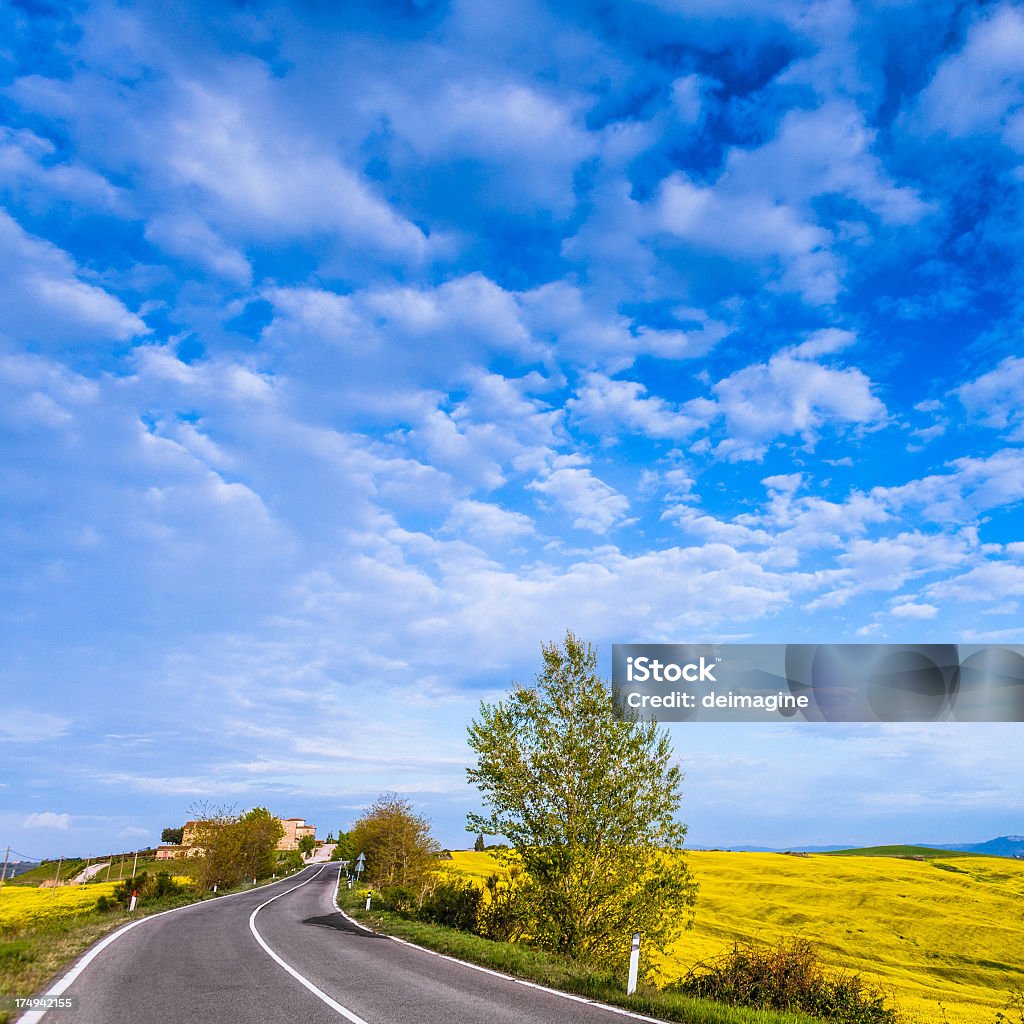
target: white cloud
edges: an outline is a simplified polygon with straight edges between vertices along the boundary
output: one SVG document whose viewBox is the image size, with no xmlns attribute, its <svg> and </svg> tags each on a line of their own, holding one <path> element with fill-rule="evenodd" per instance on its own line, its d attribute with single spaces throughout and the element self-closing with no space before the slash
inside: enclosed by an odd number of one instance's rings
<svg viewBox="0 0 1024 1024">
<path fill-rule="evenodd" d="M 647 395 L 645 386 L 637 381 L 613 380 L 596 372 L 585 375 L 574 397 L 567 402 L 571 421 L 589 431 L 616 437 L 621 429 L 656 439 L 681 439 L 690 435 L 702 426 L 701 420 L 684 414 L 659 397 Z"/>
<path fill-rule="evenodd" d="M 76 163 L 58 162 L 56 147 L 51 141 L 26 129 L 18 130 L 0 126 L 0 180 L 17 189 L 22 196 L 40 192 L 51 202 L 54 198 L 71 199 L 83 207 L 124 214 L 129 204 L 125 192 L 114 186 L 100 174 Z"/>
<path fill-rule="evenodd" d="M 467 499 L 455 503 L 442 528 L 443 533 L 484 543 L 501 543 L 532 535 L 535 531 L 532 520 L 525 514 L 508 510 L 496 505 Z"/>
<path fill-rule="evenodd" d="M 715 399 L 700 406 L 708 417 L 724 416 L 728 438 L 717 446 L 717 454 L 732 459 L 759 459 L 763 457 L 767 442 L 774 437 L 798 435 L 808 444 L 813 445 L 824 426 L 844 426 L 873 427 L 885 422 L 886 408 L 873 393 L 870 379 L 857 368 L 831 368 L 801 357 L 800 348 L 778 352 L 767 363 L 749 366 L 718 382 L 713 388 Z M 821 343 L 811 340 L 812 349 L 819 350 Z"/>
<path fill-rule="evenodd" d="M 998 560 L 988 560 L 961 574 L 936 582 L 928 587 L 925 592 L 929 599 L 949 603 L 965 601 L 974 602 L 998 602 L 1014 596 L 1024 596 L 1024 565 Z"/>
<path fill-rule="evenodd" d="M 1007 432 L 1007 439 L 1015 441 L 1024 440 L 1024 358 L 1008 355 L 993 370 L 958 388 L 955 392 L 966 410 L 973 416 L 988 426 Z"/>
<path fill-rule="evenodd" d="M 723 321 L 714 319 L 701 310 L 680 307 L 675 312 L 680 325 L 675 328 L 653 328 L 635 324 L 619 312 L 603 308 L 578 286 L 564 281 L 548 283 L 519 295 L 525 322 L 537 339 L 556 346 L 558 358 L 587 367 L 598 366 L 612 374 L 628 367 L 642 354 L 650 354 L 669 359 L 695 358 L 704 354 L 731 332 Z"/>
<path fill-rule="evenodd" d="M 0 210 L 0 274 L 5 282 L 5 300 L 0 310 L 0 332 L 25 340 L 59 346 L 83 342 L 124 341 L 149 332 L 144 322 L 126 308 L 120 300 L 101 288 L 88 282 L 69 254 L 44 240 L 28 234 L 6 211 Z"/>
<path fill-rule="evenodd" d="M 677 171 L 662 182 L 652 209 L 652 226 L 703 250 L 719 253 L 753 264 L 782 290 L 798 292 L 809 305 L 829 305 L 839 294 L 844 265 L 836 253 L 837 235 L 820 223 L 813 202 L 821 197 L 840 196 L 894 226 L 914 223 L 932 209 L 912 188 L 895 185 L 872 150 L 876 134 L 865 125 L 863 113 L 850 103 L 832 101 L 812 111 L 791 110 L 783 117 L 775 138 L 755 149 L 731 148 L 718 180 L 706 186 Z"/>
<path fill-rule="evenodd" d="M 22 827 L 29 829 L 54 829 L 60 831 L 69 831 L 71 824 L 71 815 L 67 813 L 48 812 L 38 812 L 29 814 L 24 821 Z"/>
<path fill-rule="evenodd" d="M 232 91 L 219 90 L 195 80 L 178 82 L 177 107 L 169 119 L 159 154 L 174 189 L 198 193 L 208 218 L 247 236 L 297 237 L 312 232 L 336 232 L 347 239 L 402 258 L 418 260 L 427 250 L 428 240 L 420 229 L 395 212 L 351 169 L 313 138 L 305 136 L 286 123 L 270 123 L 263 103 L 273 109 L 267 81 L 251 64 L 249 77 Z"/>
<path fill-rule="evenodd" d="M 971 27 L 962 49 L 942 63 L 918 99 L 918 116 L 925 128 L 955 136 L 966 136 L 986 132 L 1000 134 L 1007 146 L 1024 153 L 1024 16 L 1016 5 L 1004 4 L 979 18 Z"/>
<path fill-rule="evenodd" d="M 983 457 L 966 457 L 954 460 L 947 464 L 951 472 L 931 475 L 895 487 L 875 488 L 870 492 L 873 499 L 894 510 L 919 508 L 923 516 L 932 522 L 945 523 L 961 523 L 988 510 L 1011 505 L 1024 499 L 1024 450 L 1009 447 Z"/>
<path fill-rule="evenodd" d="M 397 136 L 409 145 L 418 158 L 445 164 L 467 159 L 479 161 L 489 168 L 487 179 L 494 192 L 488 201 L 507 207 L 542 205 L 564 215 L 575 205 L 573 174 L 578 164 L 597 153 L 597 139 L 582 124 L 583 103 L 561 95 L 546 94 L 535 84 L 464 79 L 452 80 L 451 75 L 428 82 L 416 94 L 387 90 L 372 98 L 382 108 Z"/>
<path fill-rule="evenodd" d="M 699 186 L 677 172 L 662 183 L 656 207 L 656 223 L 660 229 L 700 248 L 755 262 L 771 257 L 780 263 L 776 272 L 784 287 L 799 292 L 809 304 L 826 305 L 834 301 L 839 291 L 839 267 L 831 252 L 832 234 L 807 219 L 792 207 L 777 202 L 769 197 L 745 192 L 730 194 L 726 188 Z"/>
<path fill-rule="evenodd" d="M 6 743 L 17 743 L 38 744 L 56 740 L 66 734 L 71 724 L 71 719 L 51 713 L 35 711 L 15 705 L 5 706 L 4 715 L 0 717 L 0 736 Z"/>
<path fill-rule="evenodd" d="M 146 238 L 169 253 L 192 260 L 213 273 L 241 285 L 249 285 L 252 277 L 251 267 L 241 251 L 227 243 L 213 231 L 205 221 L 191 213 L 180 212 L 172 215 L 159 215 L 151 219 L 146 228 Z"/>
<path fill-rule="evenodd" d="M 926 620 L 934 618 L 938 613 L 939 609 L 933 605 L 924 603 L 908 602 L 903 602 L 890 607 L 889 614 L 896 617 L 919 620 Z"/>
<path fill-rule="evenodd" d="M 625 519 L 629 510 L 629 503 L 627 498 L 595 476 L 590 469 L 576 465 L 580 459 L 571 456 L 557 458 L 552 467 L 542 477 L 527 484 L 527 488 L 553 499 L 573 516 L 573 527 L 604 534 Z"/>
</svg>

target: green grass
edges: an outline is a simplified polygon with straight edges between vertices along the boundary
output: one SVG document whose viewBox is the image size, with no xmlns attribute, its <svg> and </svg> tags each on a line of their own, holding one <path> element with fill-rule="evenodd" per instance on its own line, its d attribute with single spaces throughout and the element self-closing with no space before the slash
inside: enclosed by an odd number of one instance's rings
<svg viewBox="0 0 1024 1024">
<path fill-rule="evenodd" d="M 38 886 L 46 882 L 52 882 L 56 876 L 59 863 L 60 865 L 60 881 L 66 881 L 78 874 L 85 865 L 85 861 L 77 858 L 71 858 L 60 864 L 58 860 L 44 862 L 26 872 L 4 881 L 4 885 L 17 885 Z"/>
<path fill-rule="evenodd" d="M 983 854 L 976 854 L 953 850 L 942 850 L 929 847 L 905 845 L 880 846 L 830 851 L 820 855 L 829 856 L 887 857 L 934 859 L 939 857 L 943 860 L 960 857 L 969 857 L 988 856 Z"/>
<path fill-rule="evenodd" d="M 517 943 L 498 942 L 449 928 L 406 919 L 396 914 L 377 910 L 365 911 L 365 891 L 341 889 L 338 894 L 339 904 L 352 916 L 377 930 L 441 953 L 519 978 L 661 1019 L 686 1024 L 822 1024 L 819 1020 L 803 1014 L 748 1009 L 642 987 L 632 996 L 626 996 L 624 979 L 594 973 L 579 963 Z"/>
</svg>

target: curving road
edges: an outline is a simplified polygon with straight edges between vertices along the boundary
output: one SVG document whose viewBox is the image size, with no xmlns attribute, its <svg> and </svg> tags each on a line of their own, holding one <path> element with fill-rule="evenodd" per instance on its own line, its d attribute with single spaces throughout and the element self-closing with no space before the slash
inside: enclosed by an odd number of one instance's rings
<svg viewBox="0 0 1024 1024">
<path fill-rule="evenodd" d="M 310 866 L 292 878 L 250 891 L 140 920 L 97 948 L 50 989 L 51 993 L 78 996 L 78 1010 L 45 1013 L 46 1024 L 165 1024 L 172 1020 L 192 1024 L 337 1024 L 346 1020 L 352 1024 L 608 1024 L 628 1018 L 651 1019 L 548 990 L 465 965 L 363 929 L 338 912 L 334 899 L 340 865 Z M 33 1024 L 45 1016 L 35 1013 L 23 1015 L 22 1024 Z"/>
</svg>

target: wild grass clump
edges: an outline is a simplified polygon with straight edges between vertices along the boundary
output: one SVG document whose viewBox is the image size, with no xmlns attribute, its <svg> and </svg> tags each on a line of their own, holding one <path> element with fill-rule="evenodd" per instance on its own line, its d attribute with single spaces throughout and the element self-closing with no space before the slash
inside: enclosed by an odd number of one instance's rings
<svg viewBox="0 0 1024 1024">
<path fill-rule="evenodd" d="M 897 1024 L 899 1018 L 895 1010 L 884 1006 L 885 998 L 880 991 L 865 983 L 860 975 L 834 971 L 824 965 L 814 944 L 803 938 L 781 939 L 776 945 L 737 942 L 731 950 L 718 958 L 698 965 L 670 989 L 693 996 L 713 999 L 732 1005 L 784 1011 L 801 1011 L 836 1024 Z"/>
</svg>

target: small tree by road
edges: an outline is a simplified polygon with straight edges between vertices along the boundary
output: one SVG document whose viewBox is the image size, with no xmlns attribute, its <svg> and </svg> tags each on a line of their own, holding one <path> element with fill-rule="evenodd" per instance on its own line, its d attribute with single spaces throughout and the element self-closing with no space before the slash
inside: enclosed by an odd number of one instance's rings
<svg viewBox="0 0 1024 1024">
<path fill-rule="evenodd" d="M 189 859 L 184 863 L 197 884 L 203 888 L 222 887 L 237 884 L 243 880 L 269 876 L 276 868 L 276 845 L 284 834 L 281 822 L 265 808 L 257 807 L 241 815 L 225 809 L 204 806 L 202 816 L 196 820 L 194 846 L 202 853 Z"/>
<path fill-rule="evenodd" d="M 303 857 L 307 858 L 313 853 L 316 848 L 316 840 L 311 836 L 307 835 L 298 840 L 298 848 Z"/>
<path fill-rule="evenodd" d="M 420 901 L 431 882 L 431 872 L 436 866 L 440 846 L 430 835 L 430 821 L 415 813 L 409 801 L 393 793 L 380 795 L 375 802 L 355 823 L 348 835 L 351 850 L 366 854 L 366 869 L 363 878 L 381 887 L 396 887 L 409 891 Z"/>
<path fill-rule="evenodd" d="M 467 770 L 468 777 L 480 790 L 489 814 L 469 814 L 467 830 L 509 838 L 515 851 L 505 856 L 525 869 L 515 888 L 516 911 L 533 943 L 616 970 L 626 967 L 632 932 L 642 932 L 645 966 L 652 951 L 665 949 L 689 923 L 697 889 L 680 852 L 687 829 L 677 819 L 682 777 L 667 734 L 653 722 L 623 721 L 616 716 L 610 688 L 597 674 L 597 651 L 568 632 L 563 645 L 542 646 L 543 667 L 533 686 L 517 685 L 509 697 L 494 704 L 481 703 L 479 716 L 469 726 L 469 743 L 477 755 L 477 766 Z"/>
</svg>

